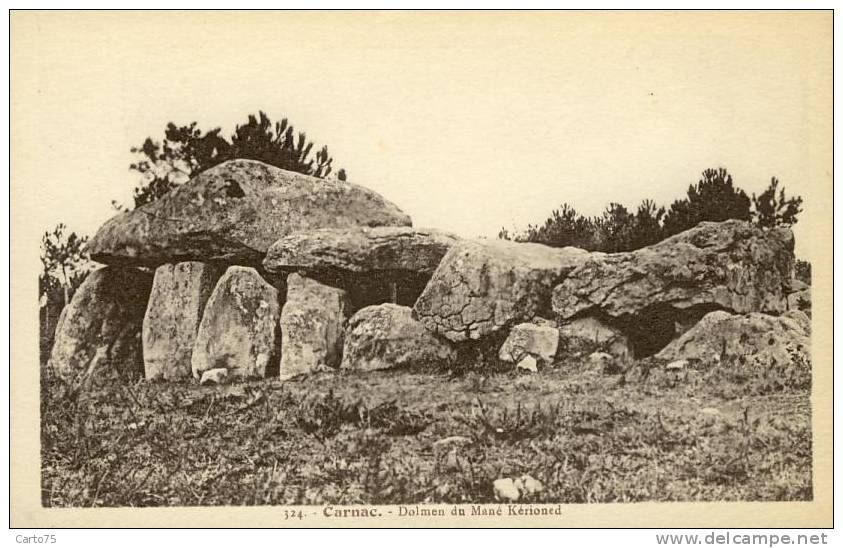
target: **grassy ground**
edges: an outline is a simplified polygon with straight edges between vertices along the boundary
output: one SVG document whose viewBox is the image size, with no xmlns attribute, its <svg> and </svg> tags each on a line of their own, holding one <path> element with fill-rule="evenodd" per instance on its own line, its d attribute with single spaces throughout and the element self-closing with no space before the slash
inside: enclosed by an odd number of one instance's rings
<svg viewBox="0 0 843 548">
<path fill-rule="evenodd" d="M 811 500 L 810 364 L 778 370 L 742 370 L 740 365 L 672 373 L 643 361 L 622 375 L 591 371 L 582 363 L 563 364 L 532 375 L 512 371 L 489 374 L 406 371 L 363 373 L 322 373 L 293 382 L 267 381 L 218 387 L 145 383 L 104 386 L 84 396 L 74 396 L 45 370 L 42 382 L 42 501 L 45 506 L 257 505 L 269 504 L 459 502 L 494 502 L 493 480 L 529 474 L 545 486 L 533 501 L 582 503 L 591 502 L 731 500 Z"/>
</svg>

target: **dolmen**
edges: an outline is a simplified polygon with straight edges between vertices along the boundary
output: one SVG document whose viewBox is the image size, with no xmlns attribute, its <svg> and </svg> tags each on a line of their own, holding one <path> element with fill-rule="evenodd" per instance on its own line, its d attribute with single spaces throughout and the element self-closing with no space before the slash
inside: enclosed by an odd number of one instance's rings
<svg viewBox="0 0 843 548">
<path fill-rule="evenodd" d="M 92 259 L 105 265 L 90 274 L 61 315 L 49 363 L 59 376 L 79 388 L 114 379 L 214 383 L 277 377 L 285 379 L 324 370 L 368 371 L 419 366 L 447 369 L 458 365 L 468 347 L 490 346 L 494 365 L 535 372 L 561 361 L 585 360 L 596 351 L 620 362 L 646 357 L 706 359 L 708 350 L 733 331 L 761 342 L 764 332 L 775 332 L 778 354 L 808 351 L 810 319 L 794 309 L 807 289 L 793 279 L 793 236 L 789 230 L 760 228 L 744 221 L 706 222 L 649 247 L 626 253 L 608 254 L 500 240 L 464 239 L 439 230 L 413 227 L 410 217 L 376 192 L 350 182 L 315 178 L 250 160 L 233 160 L 211 168 L 157 200 L 107 220 L 87 245 Z"/>
</svg>

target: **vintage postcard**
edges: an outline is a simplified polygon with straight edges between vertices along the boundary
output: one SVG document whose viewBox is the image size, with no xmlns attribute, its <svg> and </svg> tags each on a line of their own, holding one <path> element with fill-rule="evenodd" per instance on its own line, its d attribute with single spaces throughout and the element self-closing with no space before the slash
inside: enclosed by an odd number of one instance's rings
<svg viewBox="0 0 843 548">
<path fill-rule="evenodd" d="M 832 11 L 18 11 L 11 11 L 11 523 L 12 527 L 824 527 L 832 526 Z"/>
</svg>

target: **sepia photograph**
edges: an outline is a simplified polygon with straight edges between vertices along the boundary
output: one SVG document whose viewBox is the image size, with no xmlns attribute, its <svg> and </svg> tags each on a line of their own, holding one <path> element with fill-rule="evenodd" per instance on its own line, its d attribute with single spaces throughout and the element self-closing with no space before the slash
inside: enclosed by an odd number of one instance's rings
<svg viewBox="0 0 843 548">
<path fill-rule="evenodd" d="M 154 526 L 383 527 L 832 526 L 832 11 L 10 11 L 12 324 L 11 521 L 28 527 L 152 527 L 145 510 L 163 509 Z"/>
</svg>

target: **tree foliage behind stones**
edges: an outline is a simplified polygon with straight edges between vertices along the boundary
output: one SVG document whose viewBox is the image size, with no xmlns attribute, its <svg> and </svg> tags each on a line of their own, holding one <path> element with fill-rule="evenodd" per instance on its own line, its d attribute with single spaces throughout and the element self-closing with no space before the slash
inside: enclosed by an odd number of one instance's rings
<svg viewBox="0 0 843 548">
<path fill-rule="evenodd" d="M 653 200 L 643 200 L 635 210 L 629 210 L 621 204 L 612 202 L 600 216 L 590 217 L 579 214 L 572 205 L 564 203 L 540 225 L 529 225 L 525 231 L 512 233 L 506 229 L 500 229 L 499 238 L 538 243 L 556 247 L 573 246 L 592 251 L 613 252 L 629 251 L 657 243 L 663 239 L 691 228 L 703 221 L 724 221 L 730 219 L 751 221 L 762 227 L 790 226 L 796 223 L 801 210 L 802 198 L 798 196 L 788 198 L 783 187 L 779 189 L 779 181 L 774 177 L 766 190 L 759 195 L 750 197 L 734 184 L 732 176 L 723 168 L 704 170 L 697 183 L 689 185 L 685 197 L 675 200 L 668 209 L 657 205 Z"/>
<path fill-rule="evenodd" d="M 729 219 L 750 220 L 751 216 L 750 207 L 751 200 L 744 191 L 734 186 L 732 176 L 723 168 L 705 170 L 697 183 L 689 186 L 686 197 L 675 201 L 671 206 L 665 217 L 664 226 L 667 235 L 673 235 L 688 229 L 703 221 L 724 221 Z"/>
<path fill-rule="evenodd" d="M 315 150 L 312 142 L 308 141 L 305 132 L 297 133 L 286 118 L 274 124 L 262 110 L 257 116 L 249 115 L 246 123 L 237 126 L 230 140 L 223 137 L 220 127 L 204 132 L 195 121 L 182 127 L 169 122 L 164 131 L 164 138 L 160 143 L 149 137 L 139 146 L 130 149 L 139 159 L 130 165 L 130 170 L 138 172 L 143 178 L 134 191 L 134 208 L 155 200 L 196 175 L 223 162 L 234 159 L 254 159 L 283 169 L 323 178 L 331 174 L 333 161 L 326 145 Z M 342 169 L 337 172 L 337 179 L 346 180 L 346 173 Z M 125 209 L 114 201 L 116 209 Z"/>
<path fill-rule="evenodd" d="M 42 269 L 41 276 L 46 286 L 60 288 L 68 299 L 90 270 L 90 264 L 83 248 L 89 237 L 81 237 L 74 232 L 65 234 L 67 227 L 61 222 L 51 231 L 45 232 L 41 240 L 41 257 Z"/>
<path fill-rule="evenodd" d="M 770 184 L 764 192 L 757 196 L 753 195 L 752 199 L 753 207 L 753 221 L 761 227 L 788 226 L 796 224 L 798 215 L 802 210 L 802 198 L 798 196 L 787 198 L 783 187 L 778 189 L 779 182 L 777 178 L 773 177 Z"/>
<path fill-rule="evenodd" d="M 51 348 L 53 335 L 62 309 L 70 300 L 76 290 L 93 267 L 84 250 L 84 246 L 88 239 L 73 232 L 67 233 L 67 226 L 60 222 L 53 230 L 44 233 L 41 240 L 41 251 L 40 256 L 42 267 L 39 277 L 39 314 L 42 355 Z"/>
<path fill-rule="evenodd" d="M 506 228 L 502 228 L 498 235 L 500 239 L 540 243 L 556 247 L 572 246 L 591 250 L 598 246 L 593 220 L 578 213 L 574 207 L 567 203 L 563 203 L 560 208 L 553 210 L 549 218 L 541 225 L 529 225 L 523 233 L 511 234 Z"/>
</svg>

